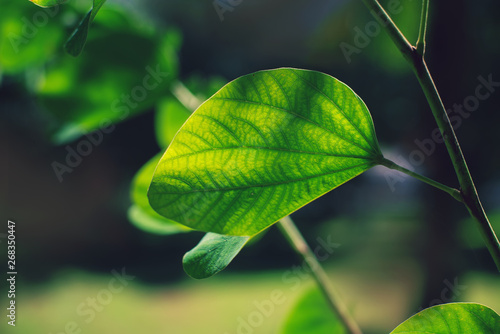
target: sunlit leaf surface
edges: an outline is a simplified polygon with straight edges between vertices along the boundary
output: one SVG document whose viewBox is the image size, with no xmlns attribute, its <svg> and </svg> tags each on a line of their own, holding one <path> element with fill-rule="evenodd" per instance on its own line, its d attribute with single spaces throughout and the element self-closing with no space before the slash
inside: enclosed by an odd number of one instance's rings
<svg viewBox="0 0 500 334">
<path fill-rule="evenodd" d="M 500 316 L 495 312 L 489 308 L 483 305 L 472 303 L 449 303 L 451 304 L 438 305 L 424 310 L 411 317 L 396 328 L 391 334 L 404 334 L 408 333 L 417 334 L 427 334 L 431 333 L 448 334 L 493 334 L 500 333 Z"/>
<path fill-rule="evenodd" d="M 351 179 L 377 164 L 381 156 L 371 117 L 364 103 L 349 87 L 332 77 L 318 72 L 293 69 L 278 69 L 258 72 L 240 78 L 228 84 L 196 110 L 180 130 L 162 158 L 156 170 L 149 192 L 150 205 L 160 214 L 194 229 L 228 235 L 252 236 L 311 201 Z"/>
</svg>

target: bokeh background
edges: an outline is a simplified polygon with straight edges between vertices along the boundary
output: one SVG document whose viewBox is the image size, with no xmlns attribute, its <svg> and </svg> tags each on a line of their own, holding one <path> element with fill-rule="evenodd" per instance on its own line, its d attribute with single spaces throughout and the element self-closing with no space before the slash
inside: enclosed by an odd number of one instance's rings
<svg viewBox="0 0 500 334">
<path fill-rule="evenodd" d="M 431 139 L 436 126 L 416 79 L 383 30 L 379 31 L 361 1 L 243 0 L 239 3 L 219 1 L 233 7 L 220 18 L 212 1 L 109 0 L 96 17 L 84 52 L 76 59 L 64 53 L 63 43 L 91 5 L 91 1 L 72 0 L 56 9 L 40 9 L 26 0 L 0 1 L 0 170 L 1 254 L 6 267 L 7 218 L 16 222 L 17 246 L 17 327 L 9 327 L 3 314 L 0 332 L 31 334 L 88 333 L 203 333 L 207 334 L 244 333 L 239 327 L 276 288 L 286 299 L 249 332 L 277 334 L 299 295 L 312 284 L 305 275 L 296 286 L 282 276 L 301 265 L 279 232 L 273 227 L 257 242 L 246 247 L 225 271 L 208 280 L 194 281 L 183 272 L 181 260 L 184 253 L 196 245 L 203 234 L 195 232 L 161 236 L 145 232 L 132 225 L 128 217 L 131 179 L 143 164 L 162 150 L 155 137 L 155 116 L 173 97 L 170 87 L 180 80 L 199 98 L 206 98 L 224 83 L 257 70 L 288 66 L 324 71 L 346 83 L 361 96 L 370 109 L 384 153 L 406 166 L 448 185 L 458 185 L 443 143 L 429 153 L 415 143 Z M 471 301 L 483 303 L 500 312 L 500 282 L 492 261 L 465 209 L 446 194 L 383 168 L 375 168 L 321 198 L 292 215 L 312 247 L 329 238 L 339 246 L 323 264 L 352 313 L 366 333 L 388 333 L 403 320 L 423 308 L 442 302 Z M 447 108 L 473 101 L 481 77 L 500 82 L 500 19 L 500 4 L 494 0 L 431 1 L 427 61 Z M 500 87 L 493 87 L 490 96 L 477 104 L 466 118 L 455 115 L 458 136 L 483 203 L 496 230 L 500 231 L 499 115 Z M 53 168 L 54 161 L 64 163 L 69 147 L 76 150 L 82 131 L 99 130 L 101 120 L 119 121 L 119 109 L 128 113 L 77 166 L 59 180 Z M 392 16 L 412 42 L 416 41 L 420 8 L 420 1 L 398 0 Z M 141 83 L 148 69 L 158 66 L 170 74 L 137 105 L 122 102 L 120 97 Z M 106 293 L 117 271 L 130 275 L 119 292 Z M 1 310 L 7 307 L 5 279 L 1 279 Z M 341 45 L 358 48 L 346 57 Z"/>
</svg>

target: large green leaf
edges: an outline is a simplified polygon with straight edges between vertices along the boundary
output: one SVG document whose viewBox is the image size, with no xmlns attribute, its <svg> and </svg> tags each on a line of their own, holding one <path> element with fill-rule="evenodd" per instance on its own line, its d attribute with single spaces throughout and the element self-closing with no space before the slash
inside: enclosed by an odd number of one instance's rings
<svg viewBox="0 0 500 334">
<path fill-rule="evenodd" d="M 301 334 L 305 333 L 310 334 L 340 334 L 347 333 L 342 323 L 332 311 L 330 307 L 327 303 L 324 297 L 318 288 L 315 286 L 305 292 L 301 297 L 288 315 L 281 331 L 281 334 Z"/>
<path fill-rule="evenodd" d="M 69 38 L 65 45 L 65 50 L 70 54 L 75 57 L 79 55 L 83 49 L 87 39 L 89 27 L 92 22 L 100 9 L 107 0 L 93 0 L 93 6 L 87 14 L 82 20 Z"/>
<path fill-rule="evenodd" d="M 500 316 L 495 312 L 489 308 L 483 305 L 472 303 L 449 303 L 451 304 L 438 305 L 424 310 L 411 317 L 396 328 L 391 334 L 405 333 L 420 334 L 430 334 L 434 333 L 439 334 L 495 334 L 500 333 Z"/>
<path fill-rule="evenodd" d="M 186 232 L 190 230 L 184 226 L 161 216 L 154 211 L 150 206 L 147 197 L 147 190 L 152 178 L 156 166 L 161 156 L 157 155 L 151 159 L 139 170 L 132 181 L 131 194 L 131 198 L 133 203 L 128 212 L 129 220 L 137 227 L 143 230 L 151 233 L 167 235 L 182 232 Z"/>
<path fill-rule="evenodd" d="M 151 206 L 161 215 L 198 230 L 230 235 L 251 236 L 268 227 L 280 219 L 377 164 L 382 158 L 369 112 L 362 100 L 347 86 L 333 77 L 318 72 L 285 68 L 258 72 L 240 78 L 228 84 L 196 110 L 180 130 L 162 158 L 155 172 L 148 194 Z"/>
<path fill-rule="evenodd" d="M 183 266 L 186 273 L 190 276 L 197 279 L 201 279 L 210 277 L 225 269 L 228 265 L 241 250 L 249 239 L 249 237 L 229 236 L 221 235 L 213 233 L 207 233 L 202 239 L 198 245 L 190 251 L 186 253 L 183 259 Z"/>
</svg>

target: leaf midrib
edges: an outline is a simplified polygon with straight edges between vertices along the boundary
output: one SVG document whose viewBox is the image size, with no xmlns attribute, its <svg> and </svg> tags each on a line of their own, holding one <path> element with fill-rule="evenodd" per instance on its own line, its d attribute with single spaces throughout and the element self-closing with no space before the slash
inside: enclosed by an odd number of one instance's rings
<svg viewBox="0 0 500 334">
<path fill-rule="evenodd" d="M 232 187 L 227 187 L 208 189 L 203 189 L 193 190 L 181 192 L 167 192 L 163 191 L 159 192 L 151 192 L 150 190 L 150 195 L 162 194 L 165 195 L 183 195 L 195 193 L 208 192 L 223 192 L 241 190 L 245 190 L 253 188 L 259 188 L 279 186 L 291 183 L 303 182 L 312 179 L 346 171 L 352 169 L 364 166 L 367 166 L 367 169 L 372 167 L 375 164 L 372 162 L 367 162 L 360 164 L 351 166 L 341 169 L 337 170 L 295 179 L 292 179 L 280 182 L 261 184 L 254 184 L 246 186 Z M 184 182 L 184 180 L 170 176 L 162 176 L 162 178 L 167 179 L 175 179 Z M 164 206 L 157 208 L 159 209 L 163 208 Z M 187 182 L 186 184 L 192 188 Z M 169 204 L 165 206 L 171 205 Z"/>
<path fill-rule="evenodd" d="M 366 156 L 359 155 L 339 154 L 324 152 L 315 152 L 298 150 L 294 150 L 285 148 L 277 147 L 253 146 L 226 146 L 224 147 L 214 147 L 202 150 L 195 151 L 190 153 L 179 155 L 165 159 L 164 162 L 172 161 L 178 159 L 183 158 L 214 151 L 235 150 L 243 149 L 256 150 L 262 150 L 277 151 L 287 153 L 295 153 L 307 155 L 313 155 L 334 157 L 351 158 L 371 160 L 371 158 Z"/>
</svg>

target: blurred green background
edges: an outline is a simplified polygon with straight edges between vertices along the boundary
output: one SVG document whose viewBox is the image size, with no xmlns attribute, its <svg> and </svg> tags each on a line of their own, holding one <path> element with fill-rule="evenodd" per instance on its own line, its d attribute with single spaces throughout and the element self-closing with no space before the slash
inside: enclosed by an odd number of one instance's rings
<svg viewBox="0 0 500 334">
<path fill-rule="evenodd" d="M 6 219 L 16 221 L 17 254 L 16 329 L 7 326 L 4 314 L 0 332 L 31 334 L 68 333 L 237 333 L 240 327 L 276 289 L 286 298 L 251 329 L 250 333 L 278 333 L 299 295 L 312 284 L 282 236 L 273 227 L 256 243 L 247 247 L 223 273 L 203 281 L 192 280 L 182 271 L 182 255 L 196 245 L 203 234 L 196 232 L 157 236 L 135 228 L 128 219 L 131 180 L 137 171 L 171 139 L 173 129 L 158 141 L 155 132 L 155 120 L 178 126 L 188 116 L 174 113 L 177 82 L 182 81 L 200 100 L 208 97 L 228 81 L 257 70 L 288 66 L 324 71 L 347 83 L 369 106 L 384 153 L 403 164 L 411 163 L 417 171 L 451 186 L 457 184 L 444 144 L 436 144 L 431 155 L 415 143 L 431 139 L 436 125 L 415 78 L 385 33 L 379 30 L 361 1 L 283 1 L 245 0 L 219 17 L 212 1 L 108 0 L 90 28 L 88 43 L 78 59 L 65 54 L 62 45 L 91 6 L 91 1 L 73 0 L 57 8 L 42 9 L 25 0 L 0 0 L 0 186 L 0 210 L 4 226 L 0 231 L 0 253 L 6 264 Z M 478 301 L 500 312 L 500 282 L 494 265 L 465 209 L 446 195 L 410 179 L 376 167 L 291 215 L 313 248 L 328 238 L 339 247 L 323 262 L 333 282 L 365 333 L 388 333 L 403 320 L 423 308 L 446 301 Z M 493 0 L 465 1 L 445 2 L 432 1 L 427 60 L 446 107 L 470 102 L 482 78 L 500 82 L 499 3 Z M 457 133 L 483 203 L 493 225 L 500 231 L 499 115 L 500 93 L 494 86 L 489 97 L 480 101 L 466 117 L 456 117 Z M 420 8 L 420 1 L 393 1 L 393 18 L 412 42 L 416 41 Z M 96 130 L 93 138 L 102 138 L 77 164 L 58 178 L 53 162 L 64 163 L 69 150 L 81 148 L 81 134 Z M 7 306 L 5 279 L 1 281 L 2 310 Z M 346 43 L 357 50 L 346 57 L 341 46 Z M 117 284 L 116 272 L 131 276 Z M 168 118 L 161 116 L 164 109 L 168 109 Z M 145 83 L 148 73 L 153 79 Z"/>
</svg>

